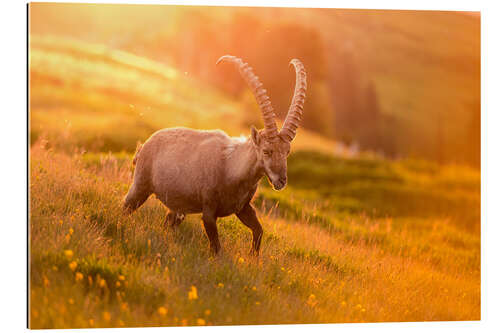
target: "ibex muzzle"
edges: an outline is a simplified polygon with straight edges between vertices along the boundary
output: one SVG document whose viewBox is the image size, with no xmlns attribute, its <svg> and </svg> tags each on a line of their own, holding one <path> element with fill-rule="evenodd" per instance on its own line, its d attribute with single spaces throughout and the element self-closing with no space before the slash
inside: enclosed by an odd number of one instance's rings
<svg viewBox="0 0 500 333">
<path fill-rule="evenodd" d="M 273 108 L 262 84 L 249 65 L 238 58 L 225 55 L 216 62 L 228 62 L 234 64 L 251 89 L 262 112 L 264 121 L 264 129 L 258 130 L 252 127 L 250 139 L 242 140 L 230 137 L 222 131 L 204 131 L 185 128 L 173 128 L 161 130 L 153 134 L 137 152 L 134 160 L 136 167 L 134 174 L 134 181 L 124 201 L 124 207 L 127 212 L 132 212 L 143 204 L 152 193 L 170 209 L 165 222 L 171 226 L 179 225 L 185 214 L 201 213 L 206 233 L 209 239 L 212 250 L 216 253 L 220 250 L 220 246 L 216 222 L 217 218 L 235 214 L 253 232 L 253 241 L 252 250 L 258 255 L 263 231 L 251 202 L 261 178 L 266 175 L 275 189 L 281 191 L 287 184 L 287 158 L 290 152 L 290 145 L 296 134 L 302 115 L 306 89 L 306 75 L 304 67 L 298 59 L 291 60 L 296 72 L 296 83 L 294 95 L 286 118 L 281 131 L 277 129 Z"/>
</svg>

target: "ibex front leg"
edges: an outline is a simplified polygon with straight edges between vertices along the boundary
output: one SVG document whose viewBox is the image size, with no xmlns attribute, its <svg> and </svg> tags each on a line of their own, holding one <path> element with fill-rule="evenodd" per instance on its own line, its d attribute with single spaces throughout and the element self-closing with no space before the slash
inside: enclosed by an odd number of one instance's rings
<svg viewBox="0 0 500 333">
<path fill-rule="evenodd" d="M 203 211 L 202 218 L 205 230 L 210 243 L 211 250 L 216 254 L 220 251 L 220 245 L 219 241 L 217 228 L 216 223 L 217 218 L 213 210 L 209 209 L 204 209 Z"/>
<path fill-rule="evenodd" d="M 263 231 L 262 227 L 260 223 L 257 218 L 256 213 L 253 207 L 248 202 L 240 212 L 236 214 L 238 218 L 242 221 L 243 224 L 250 228 L 253 234 L 253 241 L 252 250 L 254 254 L 258 256 L 260 248 Z"/>
</svg>

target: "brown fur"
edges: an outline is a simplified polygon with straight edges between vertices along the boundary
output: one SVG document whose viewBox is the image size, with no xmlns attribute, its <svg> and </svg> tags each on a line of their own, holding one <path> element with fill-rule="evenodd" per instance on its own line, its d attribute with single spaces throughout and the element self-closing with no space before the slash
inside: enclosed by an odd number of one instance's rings
<svg viewBox="0 0 500 333">
<path fill-rule="evenodd" d="M 134 159 L 136 166 L 134 173 L 134 181 L 125 199 L 124 206 L 127 211 L 132 212 L 143 204 L 152 193 L 173 212 L 167 218 L 169 225 L 177 225 L 182 219 L 184 214 L 201 213 L 213 249 L 216 253 L 220 249 L 215 222 L 217 218 L 235 214 L 254 232 L 253 250 L 258 254 L 262 230 L 250 202 L 256 191 L 259 181 L 265 174 L 276 189 L 282 189 L 286 184 L 286 161 L 290 148 L 290 143 L 279 136 L 269 140 L 253 128 L 251 138 L 231 138 L 221 131 L 202 131 L 185 128 L 171 128 L 156 132 L 139 148 Z"/>
</svg>

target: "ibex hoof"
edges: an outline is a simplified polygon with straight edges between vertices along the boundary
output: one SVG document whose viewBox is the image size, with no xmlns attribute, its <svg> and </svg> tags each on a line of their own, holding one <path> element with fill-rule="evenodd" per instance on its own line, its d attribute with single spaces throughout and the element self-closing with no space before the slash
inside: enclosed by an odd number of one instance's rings
<svg viewBox="0 0 500 333">
<path fill-rule="evenodd" d="M 185 214 L 181 213 L 171 212 L 169 212 L 165 220 L 165 226 L 168 227 L 175 227 L 179 225 L 185 218 Z"/>
<path fill-rule="evenodd" d="M 259 257 L 259 252 L 260 254 L 259 250 L 254 249 L 256 248 L 251 248 L 249 252 L 250 255 L 257 257 Z"/>
</svg>

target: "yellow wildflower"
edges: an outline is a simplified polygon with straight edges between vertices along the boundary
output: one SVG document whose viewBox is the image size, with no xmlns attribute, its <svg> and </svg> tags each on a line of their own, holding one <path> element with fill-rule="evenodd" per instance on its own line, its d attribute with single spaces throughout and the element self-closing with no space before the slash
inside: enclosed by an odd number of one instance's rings
<svg viewBox="0 0 500 333">
<path fill-rule="evenodd" d="M 348 304 L 344 301 L 342 301 L 341 304 L 342 307 L 344 307 Z"/>
<path fill-rule="evenodd" d="M 244 259 L 241 257 L 238 259 L 238 263 L 243 264 L 244 263 Z"/>
<path fill-rule="evenodd" d="M 68 303 L 72 305 L 73 303 L 74 305 L 74 301 L 71 297 L 68 301 Z"/>
<path fill-rule="evenodd" d="M 125 276 L 121 275 L 120 274 L 118 278 L 120 281 L 124 281 L 125 280 Z"/>
<path fill-rule="evenodd" d="M 118 281 L 116 281 L 116 284 L 115 284 L 118 289 L 121 285 L 122 284 Z"/>
<path fill-rule="evenodd" d="M 74 233 L 74 229 L 72 228 L 70 228 L 69 231 L 69 235 L 72 235 Z"/>
<path fill-rule="evenodd" d="M 83 274 L 79 272 L 78 271 L 75 275 L 75 280 L 77 281 L 81 281 L 83 278 Z"/>
<path fill-rule="evenodd" d="M 69 265 L 69 268 L 73 271 L 77 268 L 77 264 L 78 265 L 76 261 L 72 261 Z"/>
<path fill-rule="evenodd" d="M 252 289 L 254 291 L 258 290 L 257 289 L 256 286 L 253 286 Z"/>
<path fill-rule="evenodd" d="M 128 303 L 124 302 L 125 303 L 122 303 L 120 307 L 121 311 L 124 311 L 125 312 L 129 310 Z"/>
<path fill-rule="evenodd" d="M 188 298 L 189 300 L 193 300 L 198 299 L 197 288 L 195 286 L 191 286 L 191 290 L 188 293 Z"/>
<path fill-rule="evenodd" d="M 224 288 L 224 284 L 222 283 L 218 283 L 217 287 L 220 288 Z"/>
<path fill-rule="evenodd" d="M 205 316 L 209 316 L 211 314 L 211 310 L 210 309 L 206 309 L 204 313 L 205 313 Z"/>
<path fill-rule="evenodd" d="M 71 250 L 66 250 L 64 251 L 64 255 L 65 255 L 67 259 L 71 259 L 73 256 L 73 251 Z"/>
<path fill-rule="evenodd" d="M 49 278 L 48 280 L 46 276 L 44 276 L 43 279 L 43 285 L 46 287 L 50 286 L 50 283 Z"/>
<path fill-rule="evenodd" d="M 256 300 L 255 305 L 260 305 L 261 304 L 258 300 L 257 302 Z"/>
<path fill-rule="evenodd" d="M 88 279 L 89 285 L 92 285 L 93 283 L 92 275 L 91 277 L 89 274 Z"/>
<path fill-rule="evenodd" d="M 308 305 L 312 307 L 314 307 L 317 303 L 316 296 L 313 294 L 311 294 L 308 299 L 306 303 Z"/>
<path fill-rule="evenodd" d="M 162 306 L 158 308 L 158 314 L 162 316 L 165 316 L 168 312 L 167 308 L 166 308 Z"/>
<path fill-rule="evenodd" d="M 89 319 L 89 324 L 92 328 L 94 325 L 94 320 L 93 319 Z"/>
<path fill-rule="evenodd" d="M 206 321 L 204 319 L 200 318 L 197 319 L 197 323 L 199 326 L 203 326 L 206 325 Z"/>
<path fill-rule="evenodd" d="M 99 286 L 102 288 L 106 288 L 107 285 L 106 280 L 102 279 L 99 281 Z"/>
<path fill-rule="evenodd" d="M 106 311 L 102 313 L 102 316 L 105 321 L 110 321 L 111 319 L 111 314 L 108 312 Z"/>
</svg>

